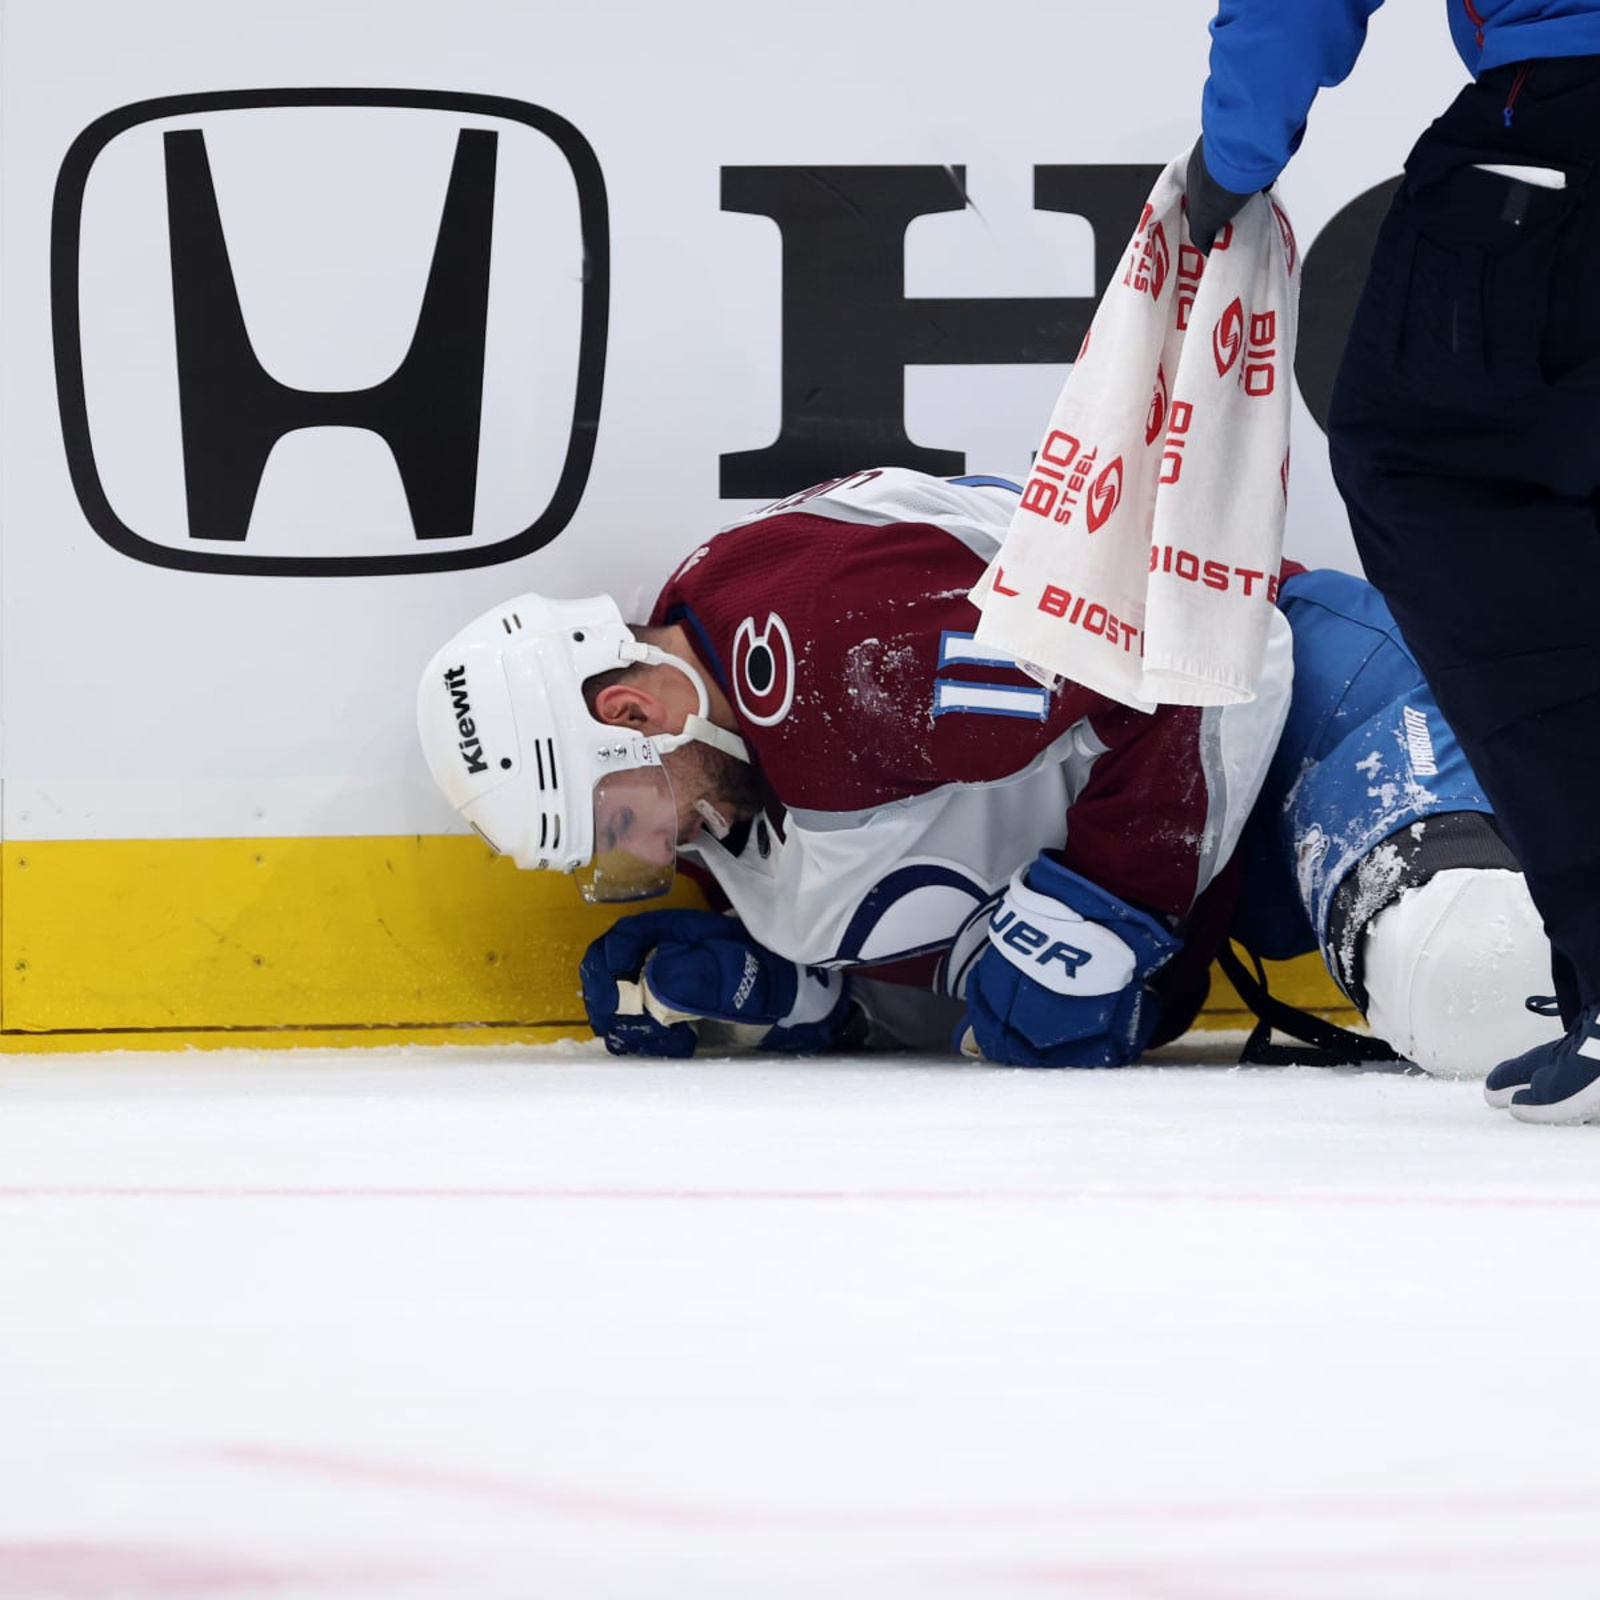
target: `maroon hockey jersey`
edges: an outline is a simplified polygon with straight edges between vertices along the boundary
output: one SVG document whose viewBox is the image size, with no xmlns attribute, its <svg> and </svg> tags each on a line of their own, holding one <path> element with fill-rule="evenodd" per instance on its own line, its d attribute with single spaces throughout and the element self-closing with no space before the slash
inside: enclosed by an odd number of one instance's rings
<svg viewBox="0 0 1600 1600">
<path fill-rule="evenodd" d="M 987 913 L 1013 873 L 1047 848 L 1072 870 L 1170 922 L 1186 918 L 1229 859 L 1264 776 L 1287 709 L 1291 670 L 1287 625 L 1278 617 L 1256 701 L 1247 705 L 1138 712 L 1067 682 L 1051 687 L 973 642 L 979 614 L 968 594 L 1001 542 L 1017 500 L 1017 487 L 996 479 L 946 480 L 885 468 L 809 489 L 726 529 L 690 555 L 664 587 L 650 620 L 681 623 L 727 695 L 774 803 L 767 816 L 724 846 L 705 838 L 692 848 L 757 940 L 791 958 L 821 965 L 884 964 L 932 954 L 936 988 L 959 995 L 967 964 L 981 950 Z"/>
</svg>

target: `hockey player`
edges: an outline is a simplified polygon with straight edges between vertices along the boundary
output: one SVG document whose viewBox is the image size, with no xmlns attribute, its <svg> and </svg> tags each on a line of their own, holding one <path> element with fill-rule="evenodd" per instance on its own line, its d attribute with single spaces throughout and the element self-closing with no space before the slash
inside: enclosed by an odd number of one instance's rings
<svg viewBox="0 0 1600 1600">
<path fill-rule="evenodd" d="M 1374 590 L 1348 574 L 1290 571 L 1255 701 L 1241 705 L 1137 712 L 1066 682 L 1046 683 L 974 644 L 978 612 L 967 596 L 1007 529 L 1018 488 L 998 478 L 945 480 L 884 468 L 823 485 L 766 508 L 695 549 L 666 584 L 647 627 L 625 627 L 614 601 L 517 597 L 471 625 L 434 656 L 419 686 L 419 719 L 427 761 L 446 795 L 489 842 L 524 866 L 568 869 L 591 900 L 638 899 L 670 885 L 676 853 L 697 865 L 734 915 L 672 909 L 624 916 L 584 957 L 581 982 L 591 1023 L 613 1051 L 685 1056 L 698 1048 L 818 1049 L 853 1042 L 923 1045 L 954 1037 L 968 1053 L 1014 1065 L 1118 1066 L 1186 1030 L 1203 1004 L 1211 962 L 1230 934 L 1268 960 L 1321 949 L 1330 971 L 1383 1039 L 1433 1072 L 1476 1074 L 1549 1032 L 1523 1000 L 1548 986 L 1549 953 L 1514 860 L 1496 834 L 1487 804 Z M 1123 627 L 1102 613 L 1083 626 Z"/>
</svg>

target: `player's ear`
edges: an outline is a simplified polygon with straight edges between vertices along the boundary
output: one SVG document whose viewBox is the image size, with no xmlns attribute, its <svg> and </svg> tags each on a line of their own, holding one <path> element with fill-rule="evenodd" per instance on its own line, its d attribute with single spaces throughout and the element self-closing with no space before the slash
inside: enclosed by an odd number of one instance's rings
<svg viewBox="0 0 1600 1600">
<path fill-rule="evenodd" d="M 627 727 L 648 734 L 665 731 L 665 709 L 659 698 L 636 683 L 619 683 L 603 688 L 595 697 L 594 707 L 596 718 L 607 725 Z"/>
</svg>

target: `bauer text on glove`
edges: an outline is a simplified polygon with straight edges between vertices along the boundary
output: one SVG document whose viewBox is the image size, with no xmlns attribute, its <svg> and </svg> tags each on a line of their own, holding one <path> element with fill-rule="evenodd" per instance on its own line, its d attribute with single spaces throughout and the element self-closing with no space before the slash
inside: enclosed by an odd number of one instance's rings
<svg viewBox="0 0 1600 1600">
<path fill-rule="evenodd" d="M 1180 947 L 1179 942 L 1154 918 L 1070 871 L 1045 854 L 1014 876 L 989 923 L 988 948 L 974 966 L 966 987 L 967 1013 L 959 1043 L 963 1051 L 1007 1066 L 1114 1067 L 1138 1058 L 1159 1021 L 1159 1005 L 1145 983 Z"/>
</svg>

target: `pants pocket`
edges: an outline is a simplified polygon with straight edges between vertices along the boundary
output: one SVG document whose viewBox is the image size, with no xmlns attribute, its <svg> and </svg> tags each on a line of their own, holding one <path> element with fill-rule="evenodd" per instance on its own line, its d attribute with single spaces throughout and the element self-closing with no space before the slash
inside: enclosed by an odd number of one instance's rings
<svg viewBox="0 0 1600 1600">
<path fill-rule="evenodd" d="M 1399 346 L 1401 365 L 1414 386 L 1432 390 L 1444 403 L 1496 410 L 1545 382 L 1543 363 L 1551 298 L 1551 282 L 1564 227 L 1573 207 L 1569 195 L 1464 164 L 1406 195 L 1405 218 L 1413 242 Z"/>
<path fill-rule="evenodd" d="M 1471 246 L 1446 246 L 1424 235 L 1417 236 L 1411 255 L 1405 309 L 1400 328 L 1400 354 L 1402 361 L 1458 394 L 1473 392 L 1490 384 L 1484 328 L 1484 259 L 1482 250 Z"/>
</svg>

